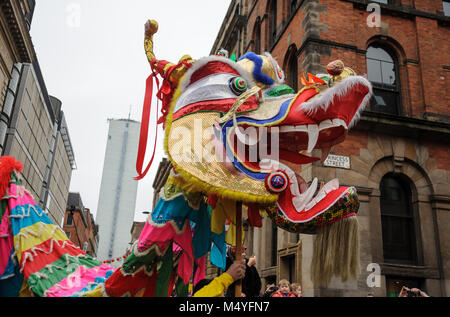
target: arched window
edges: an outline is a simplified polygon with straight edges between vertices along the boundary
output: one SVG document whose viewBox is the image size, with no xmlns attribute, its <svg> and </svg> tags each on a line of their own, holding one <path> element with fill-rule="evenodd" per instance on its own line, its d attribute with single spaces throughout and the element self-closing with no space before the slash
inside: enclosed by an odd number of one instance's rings
<svg viewBox="0 0 450 317">
<path fill-rule="evenodd" d="M 253 49 L 256 54 L 261 54 L 261 23 L 259 17 L 256 21 L 253 33 L 254 47 Z"/>
<path fill-rule="evenodd" d="M 270 46 L 275 43 L 277 28 L 277 0 L 272 0 L 269 5 L 269 13 L 268 11 L 269 17 L 269 40 Z"/>
<path fill-rule="evenodd" d="M 297 50 L 295 46 L 296 45 L 294 45 L 289 48 L 287 55 L 288 56 L 287 63 L 285 68 L 287 69 L 286 84 L 288 85 L 296 91 L 298 91 L 298 67 Z"/>
<path fill-rule="evenodd" d="M 399 108 L 400 104 L 400 92 L 398 70 L 398 64 L 395 56 L 389 49 L 378 44 L 373 44 L 367 48 L 366 57 L 368 78 L 373 85 L 373 96 L 370 103 L 370 107 L 372 111 L 396 114 L 400 114 Z"/>
<path fill-rule="evenodd" d="M 412 192 L 410 186 L 399 177 L 397 177 L 392 174 L 388 174 L 382 178 L 380 186 L 381 195 L 380 200 L 383 247 L 384 258 L 386 262 L 392 262 L 410 264 L 414 264 L 418 262 L 414 215 L 412 205 Z"/>
</svg>

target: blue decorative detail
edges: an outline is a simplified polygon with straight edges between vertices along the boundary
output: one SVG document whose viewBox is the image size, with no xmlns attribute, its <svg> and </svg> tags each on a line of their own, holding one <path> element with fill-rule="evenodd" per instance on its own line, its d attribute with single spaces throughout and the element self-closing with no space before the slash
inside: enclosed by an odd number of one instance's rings
<svg viewBox="0 0 450 317">
<path fill-rule="evenodd" d="M 254 62 L 255 65 L 252 74 L 254 78 L 255 79 L 259 82 L 260 82 L 266 85 L 272 85 L 275 83 L 274 79 L 273 79 L 262 72 L 262 68 L 263 62 L 262 58 L 256 54 L 252 52 L 248 52 L 240 58 L 239 58 L 238 62 L 244 59 L 248 59 Z"/>
<path fill-rule="evenodd" d="M 278 174 L 277 174 L 270 178 L 270 183 L 273 188 L 278 189 L 278 190 L 283 188 L 284 186 L 285 188 L 286 182 L 287 181 L 285 178 Z"/>
</svg>

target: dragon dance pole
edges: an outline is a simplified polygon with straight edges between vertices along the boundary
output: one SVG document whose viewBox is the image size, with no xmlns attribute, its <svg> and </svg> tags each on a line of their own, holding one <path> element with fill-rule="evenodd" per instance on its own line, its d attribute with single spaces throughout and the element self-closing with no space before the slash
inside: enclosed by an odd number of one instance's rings
<svg viewBox="0 0 450 317">
<path fill-rule="evenodd" d="M 241 262 L 242 258 L 242 202 L 237 200 L 236 205 L 236 256 L 236 260 Z M 235 289 L 235 297 L 241 297 L 242 285 L 242 279 L 241 279 L 237 281 L 236 280 Z"/>
</svg>

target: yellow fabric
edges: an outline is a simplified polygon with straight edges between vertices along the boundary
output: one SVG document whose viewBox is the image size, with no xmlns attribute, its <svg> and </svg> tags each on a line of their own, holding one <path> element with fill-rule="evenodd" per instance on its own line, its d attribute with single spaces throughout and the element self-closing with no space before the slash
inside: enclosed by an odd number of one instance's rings
<svg viewBox="0 0 450 317">
<path fill-rule="evenodd" d="M 19 293 L 19 297 L 32 297 L 32 294 L 28 287 L 27 281 L 24 280 L 23 284 L 22 285 L 21 289 Z"/>
<path fill-rule="evenodd" d="M 93 290 L 84 294 L 83 293 L 83 297 L 107 297 L 103 295 L 105 294 L 104 293 L 102 289 L 102 286 L 98 286 Z"/>
<path fill-rule="evenodd" d="M 41 222 L 37 222 L 31 226 L 23 227 L 18 234 L 14 236 L 14 245 L 18 254 L 17 255 L 19 261 L 21 261 L 22 252 L 26 251 L 37 245 L 41 244 L 51 238 L 54 238 L 55 240 L 62 241 L 68 240 L 67 236 L 61 231 L 57 225 L 53 224 L 46 224 Z"/>
<path fill-rule="evenodd" d="M 228 245 L 235 246 L 236 246 L 236 225 L 232 223 L 231 222 L 228 231 L 226 232 L 225 241 Z M 242 229 L 242 227 L 241 226 L 242 234 L 241 233 L 242 238 L 241 245 L 243 245 L 245 241 L 245 233 Z"/>
<path fill-rule="evenodd" d="M 215 233 L 220 235 L 223 232 L 226 218 L 225 214 L 222 211 L 221 207 L 217 203 L 215 208 L 212 210 L 211 221 L 211 231 Z"/>
<path fill-rule="evenodd" d="M 224 295 L 223 294 L 234 281 L 231 275 L 225 272 L 221 276 L 217 277 L 207 285 L 202 288 L 193 295 L 193 297 L 221 297 Z"/>
</svg>

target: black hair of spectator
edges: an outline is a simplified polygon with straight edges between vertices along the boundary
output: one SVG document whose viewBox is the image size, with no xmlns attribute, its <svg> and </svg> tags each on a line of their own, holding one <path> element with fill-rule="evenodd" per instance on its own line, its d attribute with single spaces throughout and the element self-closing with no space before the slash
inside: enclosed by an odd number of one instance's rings
<svg viewBox="0 0 450 317">
<path fill-rule="evenodd" d="M 193 290 L 193 294 L 194 294 L 205 286 L 209 284 L 212 280 L 210 279 L 203 279 L 198 282 L 197 283 L 194 287 Z"/>
</svg>

